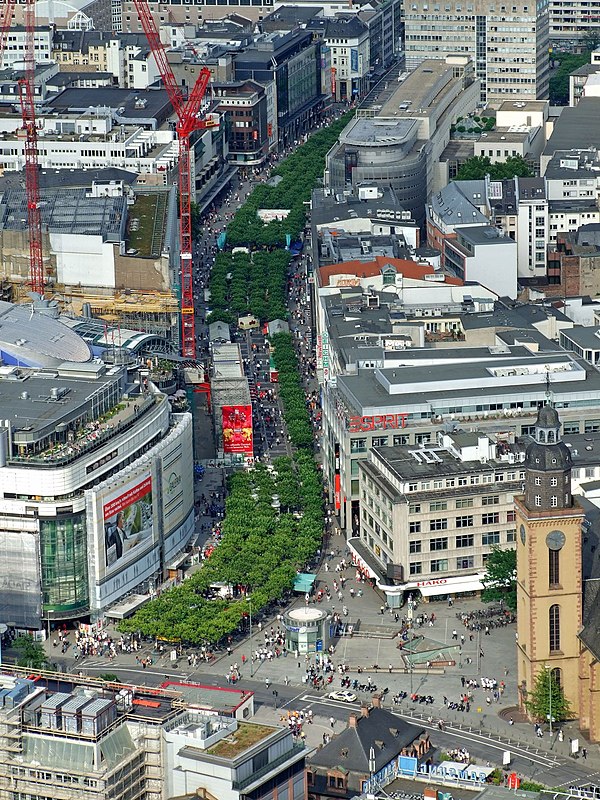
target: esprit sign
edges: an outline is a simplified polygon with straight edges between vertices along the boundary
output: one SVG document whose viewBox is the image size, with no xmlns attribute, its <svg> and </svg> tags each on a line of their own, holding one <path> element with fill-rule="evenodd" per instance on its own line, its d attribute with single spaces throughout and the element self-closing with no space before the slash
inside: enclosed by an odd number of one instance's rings
<svg viewBox="0 0 600 800">
<path fill-rule="evenodd" d="M 398 429 L 407 427 L 408 413 L 403 412 L 395 414 L 376 415 L 358 416 L 350 417 L 348 421 L 350 433 L 362 432 L 386 429 Z"/>
</svg>

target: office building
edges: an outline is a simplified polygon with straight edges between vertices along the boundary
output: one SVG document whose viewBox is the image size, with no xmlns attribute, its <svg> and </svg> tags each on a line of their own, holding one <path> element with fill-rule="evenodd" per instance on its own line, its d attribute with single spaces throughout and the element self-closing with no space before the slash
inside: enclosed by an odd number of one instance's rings
<svg viewBox="0 0 600 800">
<path fill-rule="evenodd" d="M 466 55 L 473 59 L 476 77 L 480 85 L 480 102 L 495 106 L 508 99 L 519 100 L 547 99 L 548 95 L 549 75 L 549 36 L 548 5 L 546 1 L 534 2 L 523 0 L 511 4 L 486 0 L 452 0 L 433 3 L 429 0 L 412 0 L 405 6 L 405 54 L 407 67 L 412 68 L 426 59 L 436 58 L 443 59 L 452 54 Z"/>
<path fill-rule="evenodd" d="M 546 382 L 549 376 L 553 401 L 561 410 L 568 433 L 576 433 L 594 429 L 600 412 L 600 404 L 595 398 L 600 385 L 599 374 L 584 361 L 560 350 L 531 327 L 512 331 L 508 317 L 497 329 L 494 318 L 500 311 L 481 315 L 481 324 L 496 329 L 487 346 L 473 347 L 411 348 L 382 354 L 384 367 L 375 366 L 376 359 L 366 359 L 356 375 L 338 375 L 326 385 L 323 394 L 323 450 L 324 476 L 342 528 L 350 532 L 359 515 L 359 459 L 365 459 L 371 448 L 393 445 L 428 445 L 436 440 L 437 432 L 447 426 L 491 432 L 514 431 L 519 435 L 531 434 L 538 407 L 546 398 Z M 458 314 L 458 321 L 467 329 L 478 315 Z M 487 327 L 477 329 L 477 339 L 483 343 Z M 528 347 L 515 344 L 523 339 Z"/>
<path fill-rule="evenodd" d="M 450 125 L 458 118 L 475 109 L 479 89 L 473 78 L 471 61 L 466 57 L 449 57 L 444 61 L 427 60 L 397 86 L 383 106 L 363 108 L 341 133 L 338 142 L 327 155 L 325 179 L 326 185 L 334 190 L 356 187 L 360 184 L 391 186 L 396 192 L 397 200 L 419 225 L 423 224 L 426 201 L 431 193 L 438 190 L 438 159 L 450 139 Z"/>
<path fill-rule="evenodd" d="M 409 596 L 436 597 L 458 594 L 473 594 L 481 591 L 487 558 L 494 547 L 514 549 L 516 535 L 513 496 L 520 490 L 524 477 L 522 463 L 524 451 L 509 433 L 493 437 L 480 431 L 437 433 L 437 440 L 428 445 L 375 447 L 364 460 L 359 461 L 360 518 L 348 543 L 354 561 L 374 579 L 391 607 L 401 607 Z"/>
</svg>

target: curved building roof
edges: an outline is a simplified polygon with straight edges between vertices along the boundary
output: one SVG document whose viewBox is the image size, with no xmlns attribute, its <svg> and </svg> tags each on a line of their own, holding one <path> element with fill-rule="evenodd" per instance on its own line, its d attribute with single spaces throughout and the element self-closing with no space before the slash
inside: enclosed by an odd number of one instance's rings
<svg viewBox="0 0 600 800">
<path fill-rule="evenodd" d="M 92 358 L 92 351 L 83 339 L 59 320 L 43 313 L 33 310 L 31 305 L 17 305 L 0 300 L 0 357 L 5 364 L 38 367 L 55 367 L 64 362 L 89 362 Z"/>
</svg>

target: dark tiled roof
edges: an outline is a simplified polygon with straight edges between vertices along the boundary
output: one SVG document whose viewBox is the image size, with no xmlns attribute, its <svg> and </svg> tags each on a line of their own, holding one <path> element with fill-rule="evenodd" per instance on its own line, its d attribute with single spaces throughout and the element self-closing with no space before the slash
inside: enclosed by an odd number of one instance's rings
<svg viewBox="0 0 600 800">
<path fill-rule="evenodd" d="M 356 727 L 349 726 L 328 744 L 318 750 L 310 759 L 310 765 L 328 769 L 337 767 L 368 774 L 369 770 L 369 752 L 372 746 L 375 751 L 375 771 L 379 770 L 402 752 L 407 747 L 424 734 L 425 730 L 401 719 L 385 709 L 372 708 L 367 716 L 358 716 Z"/>
</svg>

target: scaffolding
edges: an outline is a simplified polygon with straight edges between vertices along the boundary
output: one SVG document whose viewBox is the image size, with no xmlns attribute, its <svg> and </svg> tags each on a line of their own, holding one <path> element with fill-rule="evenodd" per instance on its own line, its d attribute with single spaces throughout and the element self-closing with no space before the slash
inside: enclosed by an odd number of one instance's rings
<svg viewBox="0 0 600 800">
<path fill-rule="evenodd" d="M 163 292 L 126 292 L 103 295 L 91 294 L 82 287 L 67 287 L 62 293 L 65 310 L 77 316 L 87 316 L 88 309 L 93 317 L 104 321 L 108 324 L 115 325 L 165 337 L 176 346 L 179 339 L 179 322 L 180 312 L 178 298 L 173 293 Z"/>
</svg>

